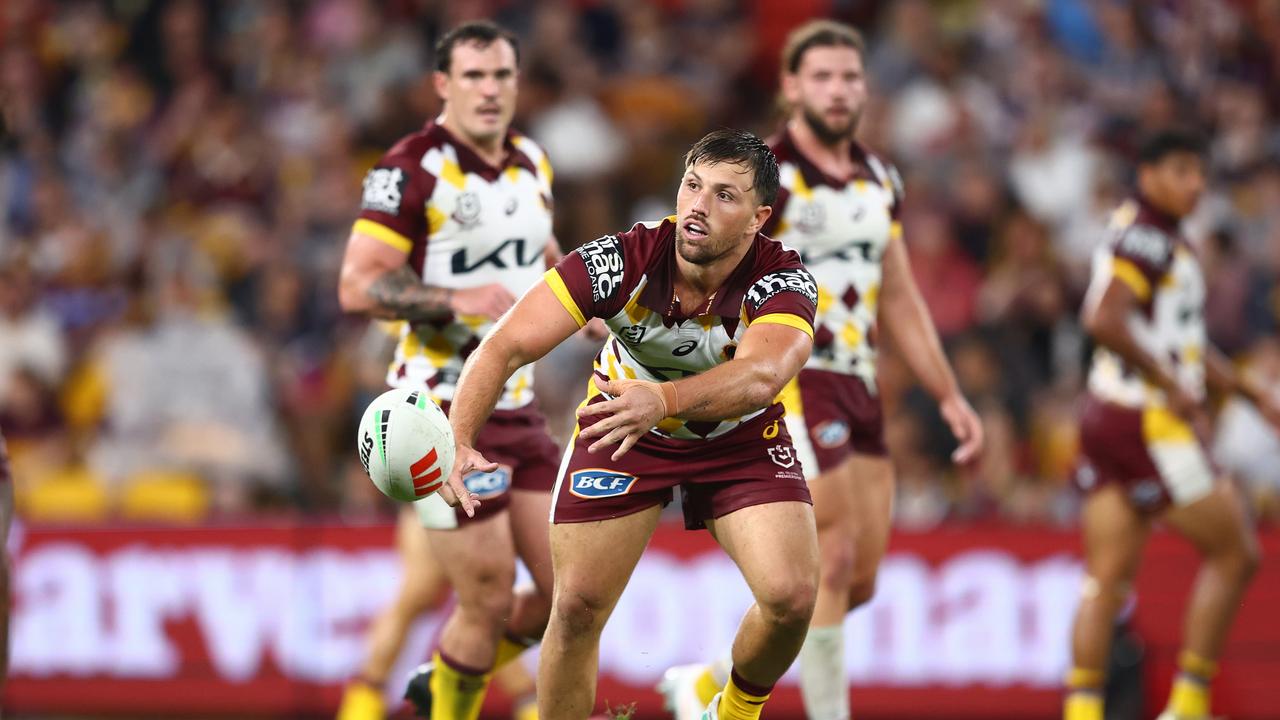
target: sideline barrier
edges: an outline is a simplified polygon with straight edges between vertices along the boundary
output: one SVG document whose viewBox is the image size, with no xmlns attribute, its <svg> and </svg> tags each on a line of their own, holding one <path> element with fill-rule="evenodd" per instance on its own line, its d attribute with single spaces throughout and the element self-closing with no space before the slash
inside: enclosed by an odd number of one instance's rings
<svg viewBox="0 0 1280 720">
<path fill-rule="evenodd" d="M 22 528 L 17 539 L 10 679 L 3 707 L 13 713 L 94 712 L 156 716 L 184 714 L 331 716 L 344 681 L 362 658 L 367 621 L 393 595 L 398 571 L 390 527 L 312 524 L 295 526 Z M 976 524 L 894 535 L 873 605 L 846 622 L 846 649 L 855 711 L 860 718 L 1057 718 L 1060 699 L 1058 685 L 1068 661 L 1067 640 L 1081 572 L 1074 532 Z M 602 638 L 600 699 L 615 705 L 637 703 L 637 718 L 662 717 L 661 701 L 651 690 L 666 667 L 711 656 L 727 647 L 749 596 L 735 568 L 706 535 L 663 526 L 650 545 Z M 1242 609 L 1215 691 L 1218 711 L 1238 720 L 1280 717 L 1280 622 L 1280 530 L 1263 534 L 1264 565 Z M 1181 610 L 1196 567 L 1194 554 L 1182 541 L 1161 532 L 1153 537 L 1139 581 L 1137 627 L 1145 642 L 1148 708 L 1152 714 L 1163 704 L 1177 647 Z M 423 658 L 441 616 L 434 614 L 415 626 L 397 669 L 397 678 Z M 769 705 L 769 718 L 802 717 L 792 670 Z M 493 692 L 486 715 L 504 717 L 504 701 Z"/>
</svg>

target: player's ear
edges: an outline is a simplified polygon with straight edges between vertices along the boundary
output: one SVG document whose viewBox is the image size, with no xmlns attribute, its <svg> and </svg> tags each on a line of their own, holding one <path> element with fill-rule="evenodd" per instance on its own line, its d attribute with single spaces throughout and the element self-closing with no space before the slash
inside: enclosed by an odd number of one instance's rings
<svg viewBox="0 0 1280 720">
<path fill-rule="evenodd" d="M 446 100 L 448 87 L 449 77 L 446 73 L 439 71 L 433 71 L 432 76 L 432 80 L 434 88 L 438 96 L 442 101 Z"/>
<path fill-rule="evenodd" d="M 788 106 L 794 105 L 798 102 L 799 88 L 798 75 L 784 71 L 780 75 L 780 90 L 783 99 Z"/>
<path fill-rule="evenodd" d="M 758 205 L 755 210 L 754 217 L 752 222 L 748 229 L 752 235 L 759 232 L 763 227 L 772 213 L 772 207 L 768 205 Z"/>
</svg>

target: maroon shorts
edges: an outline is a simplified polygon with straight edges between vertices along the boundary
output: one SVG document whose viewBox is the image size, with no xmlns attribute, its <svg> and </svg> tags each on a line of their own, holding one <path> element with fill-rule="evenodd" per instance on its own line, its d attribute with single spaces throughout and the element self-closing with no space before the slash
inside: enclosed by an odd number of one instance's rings
<svg viewBox="0 0 1280 720">
<path fill-rule="evenodd" d="M 798 376 L 802 416 L 810 444 L 817 463 L 817 472 L 824 472 L 835 468 L 852 454 L 868 455 L 881 457 L 887 454 L 884 438 L 883 414 L 880 398 L 869 390 L 863 379 L 857 376 L 816 369 L 803 369 Z"/>
<path fill-rule="evenodd" d="M 1160 408 L 1139 409 L 1111 403 L 1087 394 L 1084 404 L 1080 427 L 1081 456 L 1072 480 L 1083 491 L 1090 492 L 1108 484 L 1119 484 L 1135 509 L 1145 513 L 1157 513 L 1172 504 L 1181 505 L 1192 503 L 1208 494 L 1213 486 L 1214 474 L 1203 448 L 1188 424 L 1168 411 Z"/>
<path fill-rule="evenodd" d="M 458 525 L 487 518 L 508 507 L 510 489 L 549 492 L 554 485 L 561 457 L 560 449 L 549 436 L 543 415 L 531 405 L 517 410 L 495 411 L 477 435 L 475 447 L 487 460 L 500 464 L 498 470 L 491 472 L 473 472 L 463 479 L 469 490 L 478 495 L 482 503 L 474 518 L 468 518 L 461 508 L 452 508 Z M 441 405 L 448 412 L 450 404 L 446 402 Z"/>
<path fill-rule="evenodd" d="M 587 452 L 588 441 L 572 443 L 554 493 L 552 523 L 570 523 L 606 520 L 625 516 L 672 501 L 674 487 L 681 487 L 686 528 L 693 529 L 705 528 L 705 520 L 717 518 L 745 507 L 783 501 L 811 502 L 806 482 L 782 418 L 781 408 L 776 406 L 722 436 L 707 440 L 675 440 L 649 433 L 618 461 L 609 459 L 616 445 L 593 454 Z M 590 425 L 594 418 L 586 417 L 583 424 Z"/>
</svg>

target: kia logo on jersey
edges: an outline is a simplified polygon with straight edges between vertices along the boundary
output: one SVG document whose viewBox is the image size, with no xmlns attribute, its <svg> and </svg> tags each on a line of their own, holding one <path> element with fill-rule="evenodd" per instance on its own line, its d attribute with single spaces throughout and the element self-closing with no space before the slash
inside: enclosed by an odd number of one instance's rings
<svg viewBox="0 0 1280 720">
<path fill-rule="evenodd" d="M 570 490 L 573 495 L 588 499 L 594 499 L 621 496 L 627 494 L 637 479 L 634 475 L 602 469 L 586 469 L 572 473 Z"/>
</svg>

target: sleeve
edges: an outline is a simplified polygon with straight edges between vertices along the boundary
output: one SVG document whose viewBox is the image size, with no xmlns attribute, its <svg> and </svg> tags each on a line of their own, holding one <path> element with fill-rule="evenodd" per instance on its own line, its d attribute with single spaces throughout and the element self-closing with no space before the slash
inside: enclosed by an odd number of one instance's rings
<svg viewBox="0 0 1280 720">
<path fill-rule="evenodd" d="M 434 184 L 434 179 L 411 159 L 394 151 L 385 156 L 365 175 L 360 212 L 352 230 L 370 236 L 407 253 L 427 236 L 426 204 Z"/>
<path fill-rule="evenodd" d="M 755 281 L 748 291 L 744 300 L 744 310 L 748 325 L 765 324 L 780 324 L 796 328 L 812 336 L 817 302 L 817 285 L 810 273 L 797 261 L 793 265 L 768 272 Z"/>
<path fill-rule="evenodd" d="M 1112 248 L 1111 271 L 1112 276 L 1128 285 L 1142 303 L 1150 300 L 1154 289 L 1168 271 L 1173 259 L 1173 244 L 1166 234 L 1155 228 L 1145 225 L 1136 224 L 1128 227 L 1116 238 Z"/>
<path fill-rule="evenodd" d="M 543 278 L 561 302 L 581 327 L 592 317 L 610 317 L 619 312 L 625 303 L 626 295 L 623 289 L 624 279 L 624 240 L 630 233 L 605 236 L 584 245 L 565 255 L 557 265 L 546 272 Z"/>
</svg>

